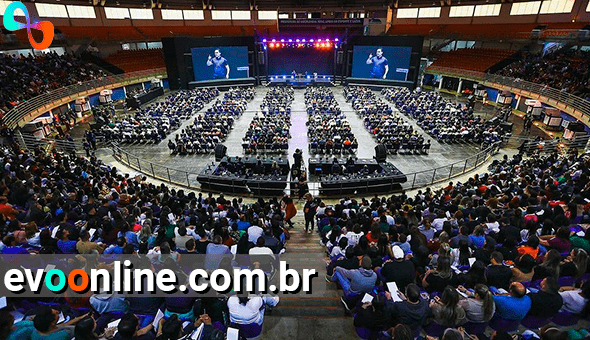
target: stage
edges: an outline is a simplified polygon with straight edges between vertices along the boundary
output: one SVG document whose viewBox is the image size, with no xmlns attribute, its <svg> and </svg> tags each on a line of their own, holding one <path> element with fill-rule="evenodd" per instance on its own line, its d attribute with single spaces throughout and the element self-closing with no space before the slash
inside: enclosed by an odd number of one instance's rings
<svg viewBox="0 0 590 340">
<path fill-rule="evenodd" d="M 335 78 L 331 75 L 319 75 L 315 76 L 311 75 L 300 74 L 295 76 L 291 75 L 275 75 L 269 76 L 269 86 L 285 86 L 289 85 L 295 88 L 304 88 L 308 86 L 324 86 L 331 87 L 335 85 L 331 81 Z"/>
</svg>

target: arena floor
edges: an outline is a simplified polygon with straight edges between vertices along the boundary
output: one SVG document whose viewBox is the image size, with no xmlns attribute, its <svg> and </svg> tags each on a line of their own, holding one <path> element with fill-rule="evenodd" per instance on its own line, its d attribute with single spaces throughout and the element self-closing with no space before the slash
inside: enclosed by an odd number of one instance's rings
<svg viewBox="0 0 590 340">
<path fill-rule="evenodd" d="M 480 151 L 480 146 L 473 144 L 442 144 L 431 138 L 408 117 L 404 118 L 423 133 L 426 138 L 431 140 L 432 144 L 429 155 L 389 155 L 388 160 L 406 174 L 439 167 L 464 160 Z M 174 139 L 176 133 L 172 133 L 164 140 L 156 145 L 151 144 L 143 145 L 123 145 L 124 149 L 130 153 L 137 156 L 144 162 L 151 162 L 196 174 L 200 172 L 207 163 L 214 161 L 214 155 L 171 155 L 167 145 L 168 139 Z M 292 115 L 291 139 L 289 143 L 288 157 L 292 162 L 292 155 L 297 148 L 303 150 L 305 161 L 310 157 L 308 148 L 307 129 L 306 124 L 308 117 L 305 109 L 303 89 L 296 89 L 291 111 Z M 342 94 L 342 87 L 334 87 L 333 91 L 341 109 L 349 121 L 353 132 L 359 143 L 357 158 L 371 158 L 375 155 L 374 148 L 376 144 L 374 139 L 364 127 L 362 121 L 353 110 Z M 231 156 L 244 155 L 241 143 L 249 123 L 259 107 L 266 90 L 262 87 L 258 87 L 256 93 L 256 97 L 248 105 L 248 110 L 238 119 L 224 144 L 228 147 L 227 154 Z M 476 112 L 488 119 L 493 117 L 495 110 L 492 106 L 484 107 L 477 103 Z M 192 123 L 193 118 L 184 122 L 183 127 Z M 210 107 L 211 103 L 205 106 L 204 110 Z M 448 96 L 456 101 L 455 97 Z"/>
</svg>

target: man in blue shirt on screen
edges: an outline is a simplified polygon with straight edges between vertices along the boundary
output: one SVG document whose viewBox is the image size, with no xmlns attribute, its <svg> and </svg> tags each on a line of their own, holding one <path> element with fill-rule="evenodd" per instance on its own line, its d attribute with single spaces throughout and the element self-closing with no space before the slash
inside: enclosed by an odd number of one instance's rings
<svg viewBox="0 0 590 340">
<path fill-rule="evenodd" d="M 221 56 L 221 53 L 219 49 L 214 50 L 215 56 L 213 59 L 210 54 L 208 57 L 207 66 L 214 66 L 213 75 L 213 79 L 229 79 L 230 68 L 228 64 L 227 59 Z"/>
<path fill-rule="evenodd" d="M 383 57 L 383 53 L 380 47 L 376 52 L 376 57 L 370 54 L 365 64 L 374 64 L 371 72 L 371 78 L 379 78 L 386 79 L 389 69 L 387 58 Z"/>
</svg>

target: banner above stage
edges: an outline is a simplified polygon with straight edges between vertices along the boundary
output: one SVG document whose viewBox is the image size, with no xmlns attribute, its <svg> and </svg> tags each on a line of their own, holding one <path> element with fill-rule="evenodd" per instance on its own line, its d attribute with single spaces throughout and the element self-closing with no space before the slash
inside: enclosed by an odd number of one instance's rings
<svg viewBox="0 0 590 340">
<path fill-rule="evenodd" d="M 315 26 L 320 25 L 339 26 L 350 25 L 363 26 L 363 19 L 279 19 L 279 26 Z"/>
</svg>

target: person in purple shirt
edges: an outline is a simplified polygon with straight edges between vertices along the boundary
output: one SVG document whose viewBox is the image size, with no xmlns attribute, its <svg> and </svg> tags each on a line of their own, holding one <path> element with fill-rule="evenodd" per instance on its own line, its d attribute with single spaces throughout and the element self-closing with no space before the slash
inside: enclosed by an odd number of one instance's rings
<svg viewBox="0 0 590 340">
<path fill-rule="evenodd" d="M 16 245 L 16 239 L 14 235 L 8 235 L 3 238 L 2 242 L 3 242 L 5 246 L 2 250 L 2 254 L 29 254 L 27 250 L 21 246 L 20 245 Z"/>
</svg>

